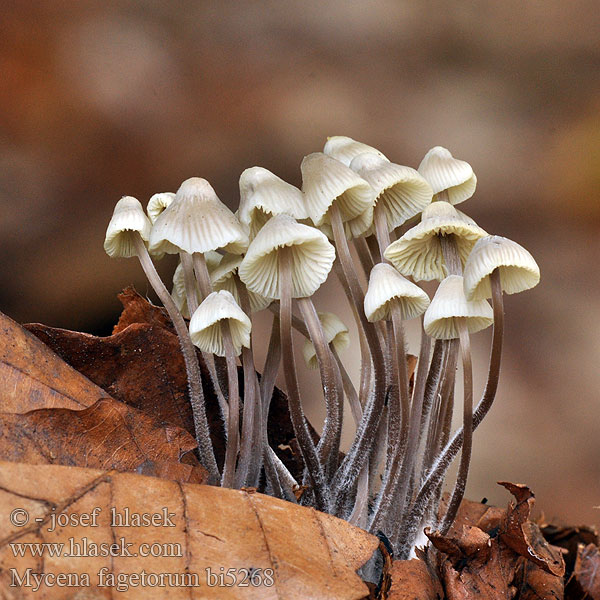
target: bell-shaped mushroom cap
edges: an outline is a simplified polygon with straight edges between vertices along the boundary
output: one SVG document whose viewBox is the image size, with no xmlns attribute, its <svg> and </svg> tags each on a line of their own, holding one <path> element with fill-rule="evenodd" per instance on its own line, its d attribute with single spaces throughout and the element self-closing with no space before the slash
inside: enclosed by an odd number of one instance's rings
<svg viewBox="0 0 600 600">
<path fill-rule="evenodd" d="M 247 289 L 268 298 L 279 299 L 279 275 L 278 252 L 282 247 L 290 247 L 292 256 L 292 297 L 306 297 L 312 295 L 326 279 L 335 259 L 335 250 L 323 233 L 313 227 L 298 223 L 288 215 L 282 214 L 274 217 L 261 229 L 250 245 L 238 271 L 241 279 L 246 285 Z"/>
<path fill-rule="evenodd" d="M 375 148 L 346 136 L 332 136 L 328 138 L 323 150 L 324 153 L 341 162 L 348 166 L 357 155 L 364 153 L 373 153 L 387 160 L 384 154 Z"/>
<path fill-rule="evenodd" d="M 433 193 L 429 184 L 415 169 L 395 164 L 377 155 L 370 153 L 357 155 L 350 167 L 369 183 L 375 194 L 375 206 L 383 204 L 385 214 L 389 230 L 391 231 L 422 211 L 431 203 Z"/>
<path fill-rule="evenodd" d="M 326 312 L 319 312 L 318 315 L 320 321 L 325 335 L 326 342 L 333 345 L 334 348 L 338 353 L 348 347 L 350 342 L 348 329 L 344 324 L 334 313 Z M 316 350 L 311 340 L 306 338 L 303 347 L 303 356 L 308 368 L 315 369 L 319 366 L 316 356 Z"/>
<path fill-rule="evenodd" d="M 312 153 L 304 158 L 301 164 L 302 178 L 302 187 L 305 197 L 305 203 L 308 215 L 316 226 L 320 226 L 325 222 L 329 223 L 330 219 L 327 213 L 334 201 L 338 206 L 343 222 L 353 220 L 367 211 L 373 206 L 374 196 L 370 185 L 348 167 L 323 153 Z"/>
<path fill-rule="evenodd" d="M 176 253 L 183 251 L 191 254 L 196 252 L 203 253 L 221 248 L 233 253 L 243 253 L 248 244 L 248 237 L 240 223 L 231 211 L 220 201 L 211 185 L 206 180 L 199 178 L 190 178 L 182 183 L 173 202 L 161 213 L 154 223 L 150 237 L 150 249 L 154 252 Z"/>
<path fill-rule="evenodd" d="M 239 180 L 240 198 L 238 213 L 239 219 L 249 230 L 251 239 L 253 239 L 262 226 L 267 222 L 270 217 L 278 214 L 285 213 L 299 220 L 308 218 L 302 193 L 299 189 L 283 180 L 266 169 L 256 166 L 247 169 L 242 173 Z"/>
<path fill-rule="evenodd" d="M 474 333 L 488 327 L 493 324 L 493 311 L 487 300 L 467 301 L 463 288 L 463 277 L 456 275 L 450 275 L 441 282 L 431 303 L 425 314 L 423 323 L 425 331 L 429 336 L 438 339 L 452 339 L 460 337 L 457 318 L 465 318 L 469 333 Z"/>
<path fill-rule="evenodd" d="M 423 212 L 421 222 L 407 231 L 401 238 L 390 244 L 383 254 L 389 260 L 399 272 L 407 276 L 411 276 L 416 280 L 423 280 L 442 279 L 446 276 L 447 272 L 444 262 L 439 236 L 454 234 L 461 260 L 464 265 L 468 255 L 477 240 L 488 235 L 471 218 L 454 208 L 451 204 L 441 201 L 432 202 Z"/>
<path fill-rule="evenodd" d="M 418 169 L 419 173 L 429 182 L 435 195 L 445 190 L 448 194 L 448 201 L 454 205 L 466 200 L 474 194 L 476 188 L 477 180 L 472 168 L 466 161 L 455 159 L 448 150 L 440 146 L 436 146 L 427 152 Z"/>
<path fill-rule="evenodd" d="M 226 254 L 223 258 L 221 262 L 213 268 L 209 269 L 211 282 L 214 291 L 225 290 L 231 293 L 238 304 L 241 304 L 237 284 L 233 277 L 242 261 L 241 255 Z M 250 310 L 254 312 L 262 310 L 271 304 L 272 300 L 259 295 L 248 290 L 248 297 L 250 304 Z"/>
<path fill-rule="evenodd" d="M 368 286 L 364 301 L 364 310 L 368 320 L 372 322 L 391 318 L 391 300 L 397 300 L 402 320 L 408 320 L 424 313 L 430 303 L 430 299 L 424 291 L 416 285 L 405 278 L 390 265 L 386 263 L 377 263 L 371 271 Z"/>
<path fill-rule="evenodd" d="M 540 271 L 536 262 L 530 253 L 516 242 L 500 236 L 488 236 L 477 241 L 466 261 L 464 272 L 464 290 L 467 298 L 477 300 L 488 298 L 492 295 L 489 275 L 497 268 L 499 269 L 501 285 L 504 292 L 510 294 L 521 292 L 536 286 L 540 279 Z"/>
<path fill-rule="evenodd" d="M 146 243 L 149 239 L 151 228 L 151 224 L 140 203 L 137 199 L 130 196 L 123 196 L 115 206 L 112 217 L 107 228 L 104 246 L 106 253 L 111 257 L 117 257 L 128 258 L 137 255 L 134 242 L 134 235 L 139 234 Z"/>
<path fill-rule="evenodd" d="M 151 222 L 153 224 L 161 213 L 170 205 L 175 198 L 175 193 L 169 192 L 165 192 L 161 193 L 157 193 L 152 196 L 148 202 L 146 211 Z"/>
<path fill-rule="evenodd" d="M 219 356 L 225 356 L 225 346 L 221 328 L 221 321 L 228 320 L 234 349 L 236 355 L 240 355 L 242 346 L 249 347 L 250 343 L 251 322 L 247 315 L 240 308 L 231 294 L 224 290 L 209 294 L 194 313 L 190 322 L 190 336 L 193 343 L 204 352 L 215 354 Z"/>
</svg>

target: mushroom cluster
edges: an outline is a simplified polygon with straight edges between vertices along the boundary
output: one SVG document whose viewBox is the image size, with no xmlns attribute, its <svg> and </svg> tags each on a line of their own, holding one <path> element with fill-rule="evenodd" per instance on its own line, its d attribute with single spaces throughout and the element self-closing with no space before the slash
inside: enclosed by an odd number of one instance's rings
<svg viewBox="0 0 600 600">
<path fill-rule="evenodd" d="M 185 180 L 176 193 L 154 194 L 145 212 L 137 199 L 127 196 L 118 201 L 106 233 L 105 250 L 112 258 L 137 256 L 149 281 L 173 322 L 186 367 L 199 456 L 213 484 L 236 488 L 254 487 L 280 498 L 309 505 L 386 536 L 400 559 L 409 555 L 424 525 L 448 532 L 465 491 L 474 431 L 491 408 L 498 384 L 503 331 L 503 296 L 528 289 L 539 283 L 539 268 L 530 254 L 516 242 L 488 233 L 454 206 L 473 196 L 477 180 L 470 165 L 439 146 L 428 151 L 417 169 L 395 164 L 377 149 L 344 136 L 329 137 L 323 149 L 302 159 L 302 190 L 261 167 L 246 168 L 239 179 L 240 201 L 236 215 L 220 201 L 210 183 L 198 177 Z M 297 482 L 270 446 L 267 425 L 270 403 L 279 369 L 283 370 L 291 420 L 305 468 L 302 479 Z M 349 330 L 334 313 L 318 312 L 311 297 L 334 271 L 356 321 L 362 366 L 355 382 L 341 361 L 341 353 L 351 344 Z M 305 416 L 292 335 L 293 328 L 306 338 L 302 352 L 308 369 L 318 370 L 326 413 L 320 437 L 316 439 Z M 227 438 L 224 464 L 217 464 L 208 426 L 196 347 L 201 351 L 217 395 Z M 474 408 L 470 335 L 493 325 L 488 377 L 479 402 Z M 269 350 L 259 378 L 255 364 L 252 335 L 252 314 L 268 308 L 273 318 Z M 416 318 L 421 319 L 421 340 L 414 379 L 409 374 L 404 322 Z M 180 255 L 170 294 L 158 275 L 153 263 L 167 253 Z M 455 401 L 455 374 L 460 357 L 463 375 L 462 426 L 453 433 L 451 427 Z M 345 454 L 339 452 L 345 399 L 354 421 L 354 437 Z M 443 515 L 439 506 L 448 468 L 460 452 L 458 473 Z M 418 282 L 440 281 L 432 300 Z M 243 399 L 237 378 L 240 366 L 243 374 Z"/>
</svg>

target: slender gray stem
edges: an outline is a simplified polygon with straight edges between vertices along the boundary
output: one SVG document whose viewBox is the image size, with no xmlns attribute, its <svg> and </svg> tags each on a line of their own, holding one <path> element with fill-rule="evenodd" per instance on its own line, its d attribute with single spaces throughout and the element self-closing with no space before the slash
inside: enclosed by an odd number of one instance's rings
<svg viewBox="0 0 600 600">
<path fill-rule="evenodd" d="M 337 363 L 342 381 L 344 392 L 348 400 L 353 418 L 355 422 L 356 426 L 358 426 L 362 418 L 363 410 L 356 390 L 350 377 L 333 345 L 330 345 L 333 356 Z"/>
<path fill-rule="evenodd" d="M 472 446 L 473 424 L 473 381 L 470 339 L 465 318 L 459 318 L 459 326 L 460 342 L 463 365 L 464 392 L 463 409 L 463 442 L 458 474 L 454 490 L 440 530 L 442 535 L 446 535 L 455 518 L 464 495 L 469 469 Z"/>
<path fill-rule="evenodd" d="M 223 319 L 220 324 L 224 342 L 228 375 L 229 416 L 227 429 L 228 433 L 226 447 L 225 461 L 221 483 L 222 487 L 233 487 L 235 482 L 234 479 L 239 448 L 239 387 L 237 371 L 237 363 L 228 320 Z"/>
<path fill-rule="evenodd" d="M 188 329 L 182 316 L 157 272 L 141 237 L 136 233 L 134 237 L 134 241 L 139 260 L 148 280 L 166 309 L 172 321 L 178 337 L 187 372 L 189 394 L 201 464 L 209 471 L 209 482 L 213 484 L 218 483 L 220 476 L 213 449 L 206 414 L 200 369 L 195 350 L 190 338 Z"/>
<path fill-rule="evenodd" d="M 310 298 L 298 298 L 297 303 L 302 314 L 315 350 L 321 377 L 322 386 L 326 405 L 326 416 L 321 438 L 318 444 L 317 449 L 321 461 L 325 466 L 326 476 L 329 480 L 336 470 L 341 436 L 343 409 L 343 397 L 342 390 L 338 387 L 338 383 L 334 368 L 333 358 L 320 321 L 315 308 Z"/>
<path fill-rule="evenodd" d="M 329 512 L 330 504 L 329 488 L 306 421 L 302 406 L 296 372 L 292 338 L 292 291 L 291 250 L 288 246 L 280 249 L 278 254 L 279 264 L 280 322 L 281 343 L 284 372 L 286 383 L 290 416 L 295 433 L 314 492 L 316 508 L 324 512 Z"/>
<path fill-rule="evenodd" d="M 334 478 L 333 486 L 335 497 L 334 515 L 340 513 L 346 501 L 347 495 L 351 493 L 357 478 L 373 449 L 377 433 L 378 426 L 385 400 L 385 384 L 386 378 L 383 357 L 375 330 L 364 314 L 364 296 L 356 275 L 348 247 L 338 206 L 334 203 L 330 209 L 331 223 L 341 265 L 352 295 L 353 300 L 367 340 L 373 363 L 374 390 L 364 409 L 361 425 L 357 431 L 352 445 Z"/>
<path fill-rule="evenodd" d="M 184 276 L 184 284 L 190 317 L 194 314 L 199 305 L 199 301 L 194 274 L 192 261 L 192 257 L 186 252 L 181 251 L 179 254 Z"/>
</svg>

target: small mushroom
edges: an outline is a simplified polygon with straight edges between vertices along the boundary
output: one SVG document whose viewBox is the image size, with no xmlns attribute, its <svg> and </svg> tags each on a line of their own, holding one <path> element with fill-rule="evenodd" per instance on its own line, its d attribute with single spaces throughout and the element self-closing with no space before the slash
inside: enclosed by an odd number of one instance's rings
<svg viewBox="0 0 600 600">
<path fill-rule="evenodd" d="M 318 316 L 321 323 L 327 344 L 331 345 L 335 348 L 336 352 L 340 352 L 349 346 L 350 342 L 348 329 L 340 319 L 334 313 L 328 312 L 318 312 Z M 303 348 L 303 357 L 309 369 L 316 369 L 318 366 L 316 355 L 316 349 L 310 339 L 306 339 Z"/>
<path fill-rule="evenodd" d="M 454 205 L 469 199 L 475 192 L 477 180 L 472 168 L 467 162 L 454 158 L 447 148 L 436 146 L 428 151 L 418 168 L 419 173 L 429 182 L 434 194 L 439 195 L 441 200 L 446 200 Z M 445 191 L 444 198 L 440 197 Z"/>
<path fill-rule="evenodd" d="M 400 238 L 387 247 L 384 253 L 385 258 L 389 260 L 399 272 L 406 276 L 410 276 L 417 281 L 422 280 L 444 279 L 449 273 L 448 265 L 446 265 L 442 246 L 443 238 L 451 238 L 455 243 L 462 265 L 478 239 L 487 236 L 486 232 L 482 229 L 471 219 L 446 202 L 438 201 L 430 204 L 422 213 L 421 222 L 410 229 Z"/>
<path fill-rule="evenodd" d="M 387 160 L 384 154 L 375 148 L 346 136 L 332 136 L 327 138 L 323 152 L 349 167 L 353 159 L 360 154 L 367 153 L 373 153 Z"/>
<path fill-rule="evenodd" d="M 273 216 L 284 213 L 298 220 L 306 219 L 307 215 L 302 193 L 299 189 L 288 183 L 264 168 L 256 166 L 242 172 L 239 180 L 240 200 L 238 215 L 240 222 L 249 229 L 250 238 L 253 239 L 265 223 Z"/>
<path fill-rule="evenodd" d="M 155 269 L 145 244 L 149 239 L 151 224 L 138 200 L 132 197 L 124 197 L 117 203 L 107 229 L 104 247 L 110 257 L 128 257 L 137 256 L 148 280 L 162 302 L 172 321 L 178 337 L 186 368 L 196 435 L 198 442 L 201 461 L 209 473 L 211 482 L 215 483 L 220 478 L 213 450 L 206 416 L 199 364 L 183 318 Z"/>
<path fill-rule="evenodd" d="M 165 192 L 161 193 L 157 193 L 152 196 L 148 202 L 146 211 L 151 222 L 153 224 L 161 213 L 172 203 L 175 198 L 175 193 L 169 192 Z"/>
</svg>

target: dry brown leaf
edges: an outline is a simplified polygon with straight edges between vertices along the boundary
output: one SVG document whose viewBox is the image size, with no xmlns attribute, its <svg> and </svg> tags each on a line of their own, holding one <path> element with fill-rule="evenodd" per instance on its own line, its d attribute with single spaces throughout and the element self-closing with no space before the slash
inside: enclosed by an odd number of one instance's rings
<svg viewBox="0 0 600 600">
<path fill-rule="evenodd" d="M 3 412 L 22 413 L 41 408 L 58 408 L 81 409 L 90 406 L 100 398 L 107 397 L 108 394 L 61 360 L 44 343 L 0 312 L 0 382 L 0 406 Z"/>
<path fill-rule="evenodd" d="M 45 573 L 45 582 L 51 582 L 50 574 L 79 574 L 80 589 L 89 593 L 76 595 L 78 588 L 44 587 L 43 599 L 117 597 L 115 589 L 97 587 L 100 570 L 120 576 L 123 585 L 150 574 L 173 574 L 182 583 L 191 583 L 196 573 L 200 587 L 156 586 L 130 587 L 128 594 L 118 597 L 169 600 L 197 598 L 283 600 L 332 599 L 362 599 L 369 591 L 355 571 L 368 560 L 380 543 L 377 538 L 332 516 L 262 495 L 214 487 L 178 483 L 131 474 L 58 466 L 36 466 L 0 462 L 0 589 L 14 592 L 13 597 L 30 597 L 9 586 L 17 573 L 21 579 L 28 573 Z M 31 547 L 15 546 L 24 543 L 66 544 L 62 548 L 54 546 L 58 556 L 50 557 L 47 545 L 43 558 L 31 556 Z M 54 516 L 60 514 L 79 516 L 79 525 L 58 527 L 51 532 Z M 159 515 L 151 526 L 134 527 L 131 518 L 146 513 Z M 70 539 L 80 544 L 79 550 L 87 550 L 88 557 L 64 556 L 70 549 Z M 116 556 L 90 556 L 92 544 L 106 544 L 105 551 Z M 129 526 L 117 527 L 118 516 L 125 517 L 126 508 L 130 516 Z M 16 517 L 23 520 L 25 513 L 17 510 L 27 511 L 28 522 L 20 527 L 10 524 Z M 138 554 L 152 549 L 161 556 L 127 556 L 125 551 Z M 236 585 L 218 586 L 219 578 Z M 86 524 L 81 522 L 82 515 L 90 515 Z M 88 575 L 90 587 L 86 587 L 84 573 Z M 91 519 L 95 508 L 97 515 L 95 523 Z M 244 577 L 249 587 L 241 586 Z M 162 583 L 170 583 L 165 575 Z M 87 549 L 82 545 L 87 537 Z"/>
<path fill-rule="evenodd" d="M 518 591 L 518 600 L 563 600 L 564 596 L 564 582 L 562 577 L 556 576 L 548 572 L 533 562 L 521 556 L 516 572 L 514 585 Z"/>
<path fill-rule="evenodd" d="M 204 483 L 206 472 L 192 453 L 197 444 L 191 435 L 183 429 L 162 423 L 158 420 L 111 398 L 100 400 L 87 409 L 76 411 L 68 409 L 42 409 L 24 414 L 0 413 L 0 459 L 31 464 L 57 464 L 124 471 L 143 470 L 144 474 L 161 476 L 186 482 Z M 186 465 L 179 462 L 185 457 Z"/>
<path fill-rule="evenodd" d="M 508 482 L 498 482 L 514 495 L 517 502 L 509 506 L 506 517 L 506 521 L 500 533 L 500 538 L 502 542 L 519 554 L 532 561 L 543 569 L 556 576 L 562 577 L 565 572 L 565 564 L 560 549 L 553 547 L 544 539 L 538 526 L 529 520 L 530 513 L 535 501 L 534 495 L 528 487 L 522 484 L 515 484 Z"/>
<path fill-rule="evenodd" d="M 160 326 L 174 333 L 174 329 L 170 319 L 165 309 L 152 304 L 138 293 L 133 286 L 128 286 L 117 296 L 124 307 L 118 322 L 114 327 L 112 333 L 113 335 L 122 331 L 130 325 L 136 323 L 146 323 Z"/>
<path fill-rule="evenodd" d="M 574 579 L 579 585 L 585 597 L 591 600 L 600 600 L 600 549 L 594 544 L 589 544 L 585 547 L 582 543 L 578 549 L 573 575 Z"/>
<path fill-rule="evenodd" d="M 391 582 L 391 586 L 387 596 L 387 600 L 436 600 L 443 597 L 443 592 L 440 582 L 435 576 L 430 573 L 426 564 L 423 560 L 417 559 L 402 561 L 394 561 L 390 572 Z"/>
</svg>

